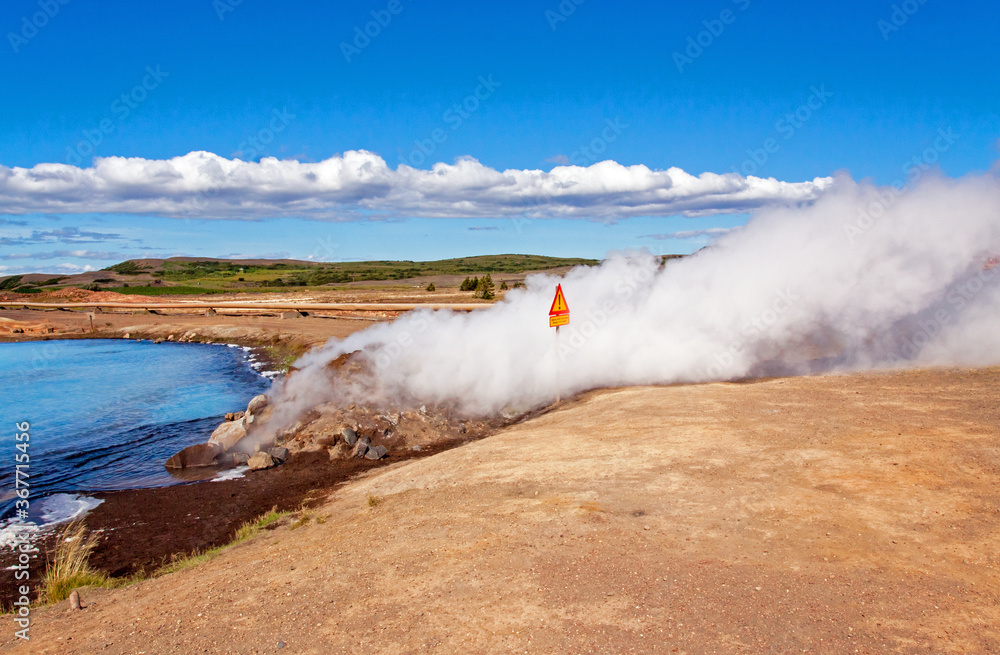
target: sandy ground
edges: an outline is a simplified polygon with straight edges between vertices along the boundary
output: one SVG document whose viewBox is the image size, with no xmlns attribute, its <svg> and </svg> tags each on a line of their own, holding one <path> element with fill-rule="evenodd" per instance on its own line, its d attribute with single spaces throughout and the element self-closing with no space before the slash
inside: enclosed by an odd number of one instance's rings
<svg viewBox="0 0 1000 655">
<path fill-rule="evenodd" d="M 335 491 L 305 527 L 281 526 L 197 568 L 112 591 L 83 591 L 85 610 L 73 612 L 65 603 L 33 612 L 32 642 L 15 646 L 12 627 L 1 636 L 0 647 L 16 653 L 485 653 L 987 653 L 1000 651 L 1000 409 L 997 402 L 1000 368 L 783 379 L 736 384 L 635 388 L 594 392 L 547 414 L 454 450 L 378 470 Z"/>
<path fill-rule="evenodd" d="M 121 338 L 127 333 L 132 338 L 155 338 L 166 339 L 172 335 L 178 340 L 190 331 L 196 332 L 197 340 L 211 340 L 244 344 L 263 343 L 296 343 L 306 348 L 324 343 L 331 337 L 341 338 L 390 317 L 369 316 L 365 317 L 335 318 L 312 316 L 285 319 L 275 316 L 247 315 L 224 315 L 206 316 L 201 314 L 175 313 L 156 315 L 107 312 L 93 315 L 94 332 L 88 313 L 68 311 L 0 310 L 0 342 L 44 338 Z M 20 327 L 25 333 L 15 334 L 10 331 Z"/>
</svg>

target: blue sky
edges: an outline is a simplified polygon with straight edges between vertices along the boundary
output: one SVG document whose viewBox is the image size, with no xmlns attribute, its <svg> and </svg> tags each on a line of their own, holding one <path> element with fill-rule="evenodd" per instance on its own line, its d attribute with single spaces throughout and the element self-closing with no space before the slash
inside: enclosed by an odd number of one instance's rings
<svg viewBox="0 0 1000 655">
<path fill-rule="evenodd" d="M 711 237 L 655 238 L 741 224 L 756 206 L 789 200 L 789 195 L 748 186 L 740 201 L 704 206 L 641 203 L 618 212 L 614 200 L 585 185 L 622 175 L 619 169 L 580 170 L 604 160 L 661 171 L 750 175 L 798 184 L 846 171 L 854 180 L 907 181 L 908 162 L 934 148 L 933 164 L 952 177 L 987 169 L 996 161 L 1000 122 L 996 36 L 1000 31 L 1000 8 L 996 3 L 927 1 L 804 3 L 745 0 L 683 3 L 567 1 L 475 3 L 380 0 L 341 3 L 205 0 L 162 3 L 11 0 L 0 9 L 0 117 L 0 173 L 50 163 L 89 169 L 95 156 L 171 160 L 199 150 L 246 162 L 268 157 L 313 164 L 362 149 L 385 160 L 375 191 L 337 188 L 317 207 L 303 186 L 283 187 L 253 205 L 183 206 L 190 188 L 148 191 L 163 181 L 144 164 L 67 189 L 0 190 L 0 273 L 100 268 L 125 257 L 174 255 L 421 259 L 504 252 L 600 257 L 610 248 L 645 246 L 661 252 L 691 252 Z M 506 170 L 551 172 L 558 167 L 586 194 L 553 201 L 550 189 L 538 211 L 522 221 L 508 197 L 480 205 L 474 194 L 483 175 Z M 401 164 L 422 170 L 471 156 L 483 167 L 448 177 L 460 191 L 427 191 L 436 178 L 390 178 Z M 234 196 L 270 186 L 254 172 L 250 187 L 220 183 Z M 107 192 L 108 180 L 128 177 L 128 187 Z M 552 180 L 531 178 L 524 193 L 547 186 Z M 822 190 L 802 187 L 794 199 Z M 90 201 L 94 192 L 114 195 Z"/>
</svg>

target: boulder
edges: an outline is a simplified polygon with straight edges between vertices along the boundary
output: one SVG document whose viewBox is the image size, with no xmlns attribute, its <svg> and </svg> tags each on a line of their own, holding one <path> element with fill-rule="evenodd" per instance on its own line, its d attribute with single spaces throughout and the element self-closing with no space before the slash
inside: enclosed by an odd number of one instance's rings
<svg viewBox="0 0 1000 655">
<path fill-rule="evenodd" d="M 359 440 L 352 451 L 351 456 L 354 458 L 360 458 L 365 456 L 367 452 L 368 448 L 368 444 L 363 441 Z"/>
<path fill-rule="evenodd" d="M 211 436 L 208 443 L 220 446 L 223 451 L 231 449 L 236 443 L 246 436 L 246 424 L 241 418 L 240 420 L 226 422 L 217 427 Z"/>
<path fill-rule="evenodd" d="M 247 464 L 251 470 L 264 470 L 276 466 L 277 463 L 271 455 L 262 451 L 256 453 L 248 459 Z"/>
<path fill-rule="evenodd" d="M 262 394 L 254 397 L 248 404 L 246 412 L 248 414 L 258 414 L 262 409 L 268 405 L 268 399 L 266 395 Z"/>
<path fill-rule="evenodd" d="M 234 465 L 242 465 L 247 463 L 250 457 L 249 453 L 238 451 L 232 454 L 233 456 Z"/>
<path fill-rule="evenodd" d="M 276 446 L 268 449 L 268 454 L 279 463 L 284 463 L 288 459 L 289 455 L 289 450 L 284 447 Z"/>
<path fill-rule="evenodd" d="M 357 433 L 353 428 L 346 427 L 342 430 L 341 434 L 348 445 L 353 447 L 356 443 L 358 439 Z"/>
<path fill-rule="evenodd" d="M 242 411 L 237 412 L 231 412 L 225 414 L 225 421 L 235 421 L 241 419 L 246 413 Z"/>
<path fill-rule="evenodd" d="M 368 460 L 377 460 L 382 458 L 386 456 L 388 449 L 381 445 L 369 448 L 365 456 Z"/>
<path fill-rule="evenodd" d="M 185 448 L 168 459 L 165 465 L 168 468 L 174 468 L 178 469 L 211 466 L 217 464 L 217 458 L 222 453 L 222 448 L 216 444 L 210 443 L 198 444 Z"/>
</svg>

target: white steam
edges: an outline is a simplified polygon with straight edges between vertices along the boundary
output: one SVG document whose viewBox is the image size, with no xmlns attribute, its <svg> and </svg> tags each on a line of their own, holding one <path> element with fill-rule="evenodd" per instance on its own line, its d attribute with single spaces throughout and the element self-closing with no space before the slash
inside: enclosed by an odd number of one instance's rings
<svg viewBox="0 0 1000 655">
<path fill-rule="evenodd" d="M 552 402 L 558 390 L 564 395 L 605 386 L 701 381 L 879 367 L 953 364 L 982 365 L 1000 363 L 1000 268 L 990 261 L 1000 253 L 1000 179 L 987 175 L 959 180 L 930 179 L 903 194 L 839 178 L 831 191 L 809 207 L 765 211 L 709 249 L 662 266 L 648 251 L 612 254 L 601 266 L 576 268 L 560 279 L 538 274 L 491 309 L 465 313 L 422 310 L 328 343 L 296 363 L 300 370 L 275 387 L 282 413 L 288 418 L 304 408 L 328 401 L 407 405 L 442 403 L 469 414 L 487 414 L 509 407 L 522 410 Z M 357 376 L 349 386 L 331 379 L 325 366 L 338 355 L 361 350 L 372 374 Z M 548 327 L 547 314 L 557 281 L 562 283 L 571 312 L 571 324 L 557 333 Z"/>
</svg>

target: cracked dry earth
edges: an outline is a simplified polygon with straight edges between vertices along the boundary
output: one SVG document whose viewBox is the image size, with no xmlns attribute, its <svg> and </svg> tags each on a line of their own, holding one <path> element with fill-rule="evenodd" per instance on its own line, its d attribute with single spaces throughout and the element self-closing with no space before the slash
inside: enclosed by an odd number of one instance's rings
<svg viewBox="0 0 1000 655">
<path fill-rule="evenodd" d="M 110 591 L 84 590 L 84 610 L 71 612 L 67 603 L 34 611 L 31 644 L 16 644 L 9 629 L 0 644 L 12 653 L 791 653 L 984 653 L 1000 652 L 1000 447 L 999 368 L 777 379 L 747 383 L 603 390 L 584 395 L 547 414 L 434 457 L 383 468 L 337 489 L 304 527 L 281 526 L 197 568 Z"/>
</svg>

